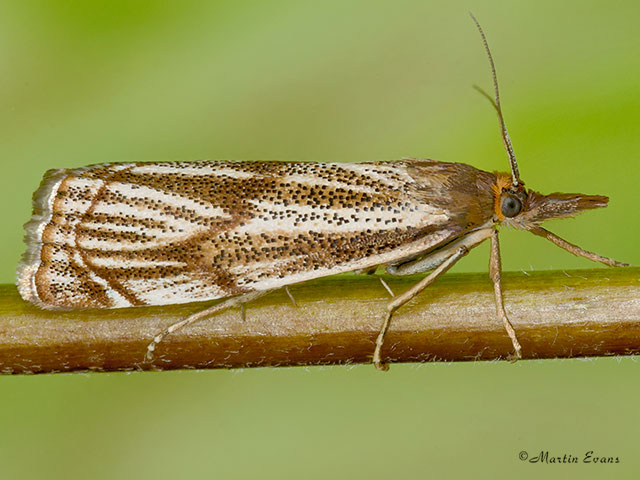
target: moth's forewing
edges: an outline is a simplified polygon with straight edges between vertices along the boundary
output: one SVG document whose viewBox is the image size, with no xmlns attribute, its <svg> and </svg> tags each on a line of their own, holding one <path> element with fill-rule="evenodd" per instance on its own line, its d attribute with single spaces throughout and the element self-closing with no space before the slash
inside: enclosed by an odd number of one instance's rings
<svg viewBox="0 0 640 480">
<path fill-rule="evenodd" d="M 35 197 L 34 217 L 27 227 L 27 252 L 19 268 L 18 288 L 24 298 L 46 308 L 120 307 L 182 303 L 226 297 L 257 290 L 266 290 L 314 278 L 415 258 L 491 221 L 495 175 L 466 165 L 419 160 L 349 164 L 259 162 L 199 162 L 96 165 L 75 170 L 59 171 L 45 178 Z"/>
</svg>

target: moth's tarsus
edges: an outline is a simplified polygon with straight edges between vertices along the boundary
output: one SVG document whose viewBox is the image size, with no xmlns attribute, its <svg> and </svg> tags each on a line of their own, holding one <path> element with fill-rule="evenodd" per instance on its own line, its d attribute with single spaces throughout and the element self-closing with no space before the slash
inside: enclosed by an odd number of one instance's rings
<svg viewBox="0 0 640 480">
<path fill-rule="evenodd" d="M 193 314 L 181 321 L 174 323 L 153 338 L 152 342 L 148 344 L 145 356 L 145 362 L 149 363 L 153 361 L 154 357 L 154 353 L 157 347 L 167 336 L 180 330 L 188 326 L 199 322 L 215 314 L 234 307 L 239 306 L 244 309 L 244 305 L 248 302 L 252 301 L 272 291 L 271 290 L 260 291 L 252 292 L 227 299 L 213 306 Z"/>
</svg>

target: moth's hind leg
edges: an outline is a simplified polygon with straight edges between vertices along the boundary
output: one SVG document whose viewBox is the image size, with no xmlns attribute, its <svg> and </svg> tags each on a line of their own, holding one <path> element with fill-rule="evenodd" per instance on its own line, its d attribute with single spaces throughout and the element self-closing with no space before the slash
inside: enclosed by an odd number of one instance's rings
<svg viewBox="0 0 640 480">
<path fill-rule="evenodd" d="M 154 352 L 160 342 L 167 336 L 183 328 L 196 323 L 224 310 L 239 306 L 243 308 L 246 303 L 254 300 L 270 292 L 271 290 L 251 292 L 228 299 L 216 305 L 191 315 L 183 320 L 175 323 L 171 325 L 154 337 L 147 347 L 147 351 L 145 357 L 145 362 L 150 362 L 153 360 Z"/>
</svg>

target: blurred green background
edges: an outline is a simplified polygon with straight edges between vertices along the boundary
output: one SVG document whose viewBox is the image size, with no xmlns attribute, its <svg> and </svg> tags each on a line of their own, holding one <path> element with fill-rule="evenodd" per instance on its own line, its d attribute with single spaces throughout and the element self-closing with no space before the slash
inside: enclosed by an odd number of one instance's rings
<svg viewBox="0 0 640 480">
<path fill-rule="evenodd" d="M 472 83 L 491 89 L 487 60 L 467 11 L 472 10 L 485 28 L 497 63 L 505 113 L 523 177 L 529 187 L 544 192 L 561 191 L 611 195 L 610 208 L 550 224 L 548 228 L 583 247 L 634 264 L 640 264 L 638 198 L 640 135 L 640 7 L 637 1 L 343 1 L 312 2 L 273 0 L 214 2 L 57 1 L 0 3 L 0 186 L 5 226 L 2 244 L 1 282 L 11 283 L 22 248 L 22 225 L 30 216 L 30 197 L 46 169 L 103 162 L 208 159 L 266 159 L 344 161 L 384 160 L 415 156 L 468 163 L 485 170 L 508 169 L 495 115 L 487 101 L 471 88 Z M 0 378 L 0 476 L 4 478 L 360 478 L 545 477 L 632 478 L 640 469 L 638 451 L 640 372 L 634 358 L 614 359 L 393 366 L 385 375 L 368 366 L 195 372 L 62 375 Z M 502 232 L 504 270 L 591 268 L 595 266 L 525 232 Z M 619 465 L 533 465 L 517 459 L 521 450 L 536 453 L 619 456 Z M 456 267 L 456 271 L 486 271 L 489 249 L 480 247 Z"/>
</svg>

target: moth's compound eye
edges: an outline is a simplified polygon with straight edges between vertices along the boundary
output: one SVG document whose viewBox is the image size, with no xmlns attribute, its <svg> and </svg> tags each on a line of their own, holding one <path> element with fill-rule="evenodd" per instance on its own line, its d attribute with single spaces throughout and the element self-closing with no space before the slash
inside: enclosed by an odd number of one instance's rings
<svg viewBox="0 0 640 480">
<path fill-rule="evenodd" d="M 520 200 L 516 196 L 512 195 L 507 195 L 502 198 L 501 204 L 501 208 L 502 214 L 506 217 L 510 218 L 516 216 L 521 212 L 522 208 L 522 204 Z"/>
</svg>

